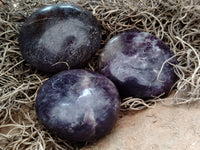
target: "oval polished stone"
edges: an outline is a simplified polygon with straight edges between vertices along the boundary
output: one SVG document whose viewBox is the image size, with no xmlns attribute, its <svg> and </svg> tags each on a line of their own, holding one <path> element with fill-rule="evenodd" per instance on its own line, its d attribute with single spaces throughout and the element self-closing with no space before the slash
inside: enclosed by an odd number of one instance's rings
<svg viewBox="0 0 200 150">
<path fill-rule="evenodd" d="M 37 95 L 36 102 L 36 110 L 39 121 L 48 129 L 48 131 L 61 138 L 73 142 L 78 142 L 93 141 L 102 137 L 106 135 L 112 128 L 117 120 L 120 107 L 120 101 L 118 92 L 115 86 L 109 79 L 102 75 L 97 73 L 91 72 L 84 70 L 80 70 L 74 70 L 64 71 L 57 74 L 52 77 L 43 84 L 39 90 Z"/>
<path fill-rule="evenodd" d="M 167 95 L 177 79 L 173 66 L 169 64 L 169 62 L 175 64 L 177 63 L 175 57 L 167 62 L 166 61 L 173 56 L 173 52 L 170 49 L 165 43 L 158 39 L 154 36 L 148 33 L 144 32 L 133 31 L 131 32 L 126 32 L 122 33 L 117 36 L 112 38 L 107 44 L 104 49 L 101 55 L 100 66 L 100 72 L 112 80 L 115 84 L 119 90 L 121 97 L 128 97 L 141 98 L 145 100 L 162 95 Z"/>
<path fill-rule="evenodd" d="M 48 72 L 57 72 L 68 69 L 68 67 L 73 68 L 78 68 L 82 67 L 87 64 L 90 59 L 96 52 L 99 49 L 101 40 L 101 29 L 99 24 L 96 18 L 88 11 L 81 7 L 75 5 L 66 4 L 55 5 L 47 6 L 38 10 L 31 15 L 25 22 L 21 29 L 19 37 L 19 44 L 21 52 L 25 60 L 33 66 L 40 70 Z"/>
</svg>

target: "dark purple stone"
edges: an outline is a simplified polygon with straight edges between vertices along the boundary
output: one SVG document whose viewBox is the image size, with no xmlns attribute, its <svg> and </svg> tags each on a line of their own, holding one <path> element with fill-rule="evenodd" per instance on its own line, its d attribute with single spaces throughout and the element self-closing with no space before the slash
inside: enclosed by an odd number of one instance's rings
<svg viewBox="0 0 200 150">
<path fill-rule="evenodd" d="M 96 18 L 88 11 L 78 6 L 74 5 L 66 4 L 60 5 L 51 5 L 38 10 L 31 15 L 25 22 L 21 29 L 20 33 L 19 40 L 20 49 L 25 60 L 33 66 L 40 70 L 48 72 L 57 72 L 68 69 L 67 62 L 70 68 L 79 68 L 87 64 L 90 59 L 96 52 L 99 49 L 101 40 L 101 31 L 100 26 Z"/>
<path fill-rule="evenodd" d="M 128 97 L 141 98 L 145 100 L 158 96 L 164 93 L 164 96 L 168 95 L 170 90 L 176 81 L 177 79 L 173 66 L 168 63 L 165 64 L 158 79 L 158 76 L 161 69 L 163 63 L 171 57 L 173 56 L 173 52 L 170 49 L 165 43 L 158 39 L 154 36 L 148 33 L 144 32 L 132 31 L 134 32 L 125 32 L 117 36 L 112 38 L 107 44 L 104 49 L 101 56 L 100 65 L 100 72 L 112 80 L 115 84 L 119 90 L 120 95 L 123 97 Z M 176 64 L 177 60 L 174 58 L 168 61 L 171 63 Z"/>
<path fill-rule="evenodd" d="M 36 102 L 36 110 L 39 121 L 52 133 L 61 138 L 73 142 L 78 142 L 93 141 L 102 137 L 106 135 L 112 128 L 117 120 L 120 107 L 120 101 L 118 92 L 115 86 L 109 79 L 102 75 L 92 72 L 76 69 L 78 70 L 74 70 L 64 71 L 59 73 L 55 75 L 45 82 L 39 90 L 37 95 Z"/>
</svg>

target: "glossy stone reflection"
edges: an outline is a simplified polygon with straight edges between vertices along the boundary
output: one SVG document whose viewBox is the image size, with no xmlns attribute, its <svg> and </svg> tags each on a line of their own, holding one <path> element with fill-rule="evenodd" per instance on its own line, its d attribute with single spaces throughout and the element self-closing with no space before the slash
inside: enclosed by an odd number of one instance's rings
<svg viewBox="0 0 200 150">
<path fill-rule="evenodd" d="M 41 70 L 49 72 L 56 72 L 60 71 L 65 70 L 70 66 L 70 68 L 78 68 L 83 66 L 86 64 L 99 48 L 101 40 L 101 32 L 99 23 L 96 19 L 91 13 L 84 9 L 75 5 L 64 4 L 60 5 L 54 5 L 48 6 L 38 10 L 31 15 L 25 22 L 21 29 L 20 33 L 19 40 L 20 49 L 25 60 L 33 66 Z"/>
<path fill-rule="evenodd" d="M 118 88 L 120 93 L 122 97 L 128 97 L 130 96 L 145 99 L 149 99 L 163 94 L 166 95 L 168 94 L 171 88 L 176 81 L 177 77 L 174 72 L 173 67 L 168 63 L 176 64 L 177 62 L 175 58 L 171 59 L 168 61 L 166 61 L 174 55 L 170 50 L 168 46 L 154 36 L 148 33 L 144 32 L 125 32 L 113 38 L 107 43 L 101 56 L 100 67 L 100 71 L 114 82 Z"/>
<path fill-rule="evenodd" d="M 73 142 L 77 142 L 92 141 L 98 139 L 107 134 L 111 130 L 115 123 L 117 119 L 119 111 L 119 107 L 120 101 L 118 92 L 114 84 L 108 79 L 104 76 L 96 73 L 83 70 L 70 70 L 68 71 L 64 71 L 54 76 L 45 82 L 38 92 L 36 100 L 36 110 L 39 121 L 52 133 L 59 137 Z"/>
</svg>

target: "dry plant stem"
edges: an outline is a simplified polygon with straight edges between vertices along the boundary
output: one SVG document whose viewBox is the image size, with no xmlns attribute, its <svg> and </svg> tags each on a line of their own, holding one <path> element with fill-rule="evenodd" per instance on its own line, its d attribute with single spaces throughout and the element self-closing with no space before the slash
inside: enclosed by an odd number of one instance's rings
<svg viewBox="0 0 200 150">
<path fill-rule="evenodd" d="M 77 2 L 85 8 L 91 11 L 98 19 L 102 26 L 103 39 L 101 47 L 102 49 L 110 38 L 119 33 L 130 30 L 136 30 L 149 32 L 155 35 L 169 45 L 171 49 L 175 54 L 178 60 L 178 64 L 174 66 L 179 79 L 175 85 L 175 89 L 173 97 L 163 99 L 158 97 L 152 100 L 146 101 L 136 98 L 127 98 L 122 101 L 121 108 L 123 111 L 132 110 L 140 110 L 146 108 L 151 108 L 155 106 L 157 101 L 161 101 L 164 105 L 182 104 L 200 100 L 200 56 L 200 4 L 199 0 L 133 0 L 79 0 L 73 2 Z M 5 150 L 19 150 L 23 149 L 30 150 L 35 149 L 42 150 L 46 149 L 51 150 L 79 149 L 71 145 L 66 141 L 53 137 L 38 123 L 34 107 L 36 94 L 38 89 L 51 75 L 43 73 L 29 66 L 23 59 L 19 50 L 18 39 L 19 29 L 25 20 L 32 12 L 41 7 L 55 3 L 70 2 L 66 0 L 57 0 L 53 1 L 47 0 L 2 0 L 0 3 L 0 149 Z M 98 71 L 98 59 L 102 50 L 98 50 L 100 51 L 94 56 L 85 69 Z"/>
</svg>

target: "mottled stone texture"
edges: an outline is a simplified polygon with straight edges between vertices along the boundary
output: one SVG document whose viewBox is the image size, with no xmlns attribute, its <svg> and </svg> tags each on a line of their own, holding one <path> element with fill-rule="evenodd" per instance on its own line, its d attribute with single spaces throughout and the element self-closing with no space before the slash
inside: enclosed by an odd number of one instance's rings
<svg viewBox="0 0 200 150">
<path fill-rule="evenodd" d="M 138 32 L 125 32 L 111 39 L 107 44 L 104 49 L 101 56 L 100 65 L 100 71 L 114 82 L 118 88 L 120 93 L 122 97 L 128 97 L 130 96 L 145 99 L 143 100 L 149 99 L 155 96 L 158 96 L 163 93 L 167 95 L 175 82 L 177 78 L 174 72 L 173 67 L 168 63 L 177 63 L 176 58 L 172 59 L 165 63 L 161 73 L 159 73 L 164 62 L 174 55 L 173 54 L 168 46 L 160 40 L 154 36 L 148 33 L 144 32 Z"/>
<path fill-rule="evenodd" d="M 60 73 L 55 75 L 44 83 L 42 87 L 39 89 L 36 100 L 36 110 L 39 121 L 52 133 L 61 138 L 74 142 L 92 141 L 98 139 L 107 134 L 111 130 L 115 123 L 117 119 L 119 111 L 120 105 L 119 95 L 117 90 L 115 86 L 109 79 L 102 75 L 92 72 L 76 69 L 78 70 L 74 70 L 64 71 Z"/>
<path fill-rule="evenodd" d="M 54 5 L 48 6 L 38 10 L 31 15 L 25 22 L 21 29 L 20 33 L 19 40 L 20 49 L 25 60 L 33 66 L 43 71 L 52 72 L 58 72 L 64 70 L 68 68 L 66 64 L 67 62 L 70 68 L 79 68 L 87 64 L 90 59 L 96 52 L 99 49 L 101 40 L 101 31 L 100 26 L 98 22 L 94 16 L 88 11 L 76 5 L 63 4 L 61 5 Z"/>
</svg>

